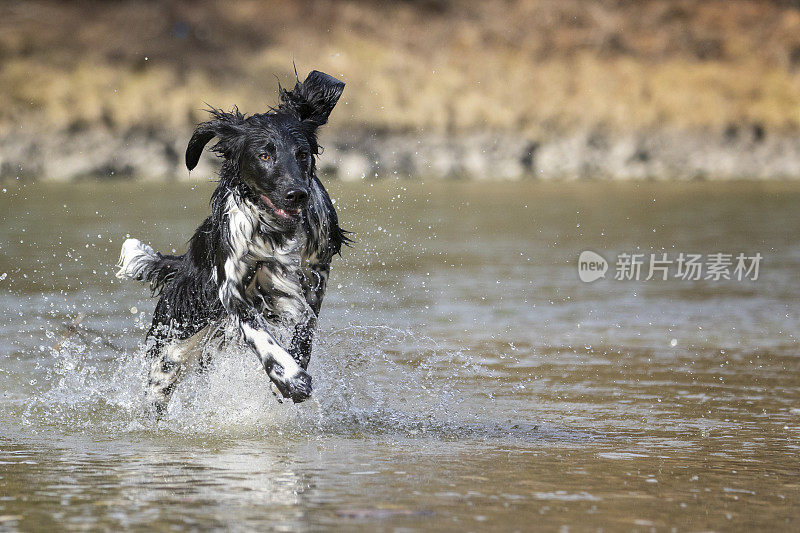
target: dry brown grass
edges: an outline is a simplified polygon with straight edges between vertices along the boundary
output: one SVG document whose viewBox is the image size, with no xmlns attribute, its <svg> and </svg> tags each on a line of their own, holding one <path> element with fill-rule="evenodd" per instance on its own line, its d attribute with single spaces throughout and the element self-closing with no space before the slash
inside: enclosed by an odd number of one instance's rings
<svg viewBox="0 0 800 533">
<path fill-rule="evenodd" d="M 347 80 L 344 104 L 337 112 L 335 127 L 427 131 L 515 130 L 538 134 L 599 127 L 615 130 L 666 128 L 718 129 L 732 123 L 758 123 L 771 130 L 800 129 L 800 11 L 793 3 L 732 0 L 688 1 L 608 1 L 554 0 L 494 2 L 428 0 L 384 5 L 358 1 L 295 3 L 245 0 L 236 2 L 90 3 L 11 2 L 0 8 L 0 95 L 6 104 L 0 111 L 0 126 L 7 133 L 22 125 L 38 124 L 47 128 L 82 128 L 101 123 L 114 128 L 183 128 L 202 119 L 203 101 L 223 108 L 238 104 L 245 112 L 261 111 L 275 100 L 275 76 L 289 84 L 293 59 L 301 74 L 315 67 Z"/>
</svg>

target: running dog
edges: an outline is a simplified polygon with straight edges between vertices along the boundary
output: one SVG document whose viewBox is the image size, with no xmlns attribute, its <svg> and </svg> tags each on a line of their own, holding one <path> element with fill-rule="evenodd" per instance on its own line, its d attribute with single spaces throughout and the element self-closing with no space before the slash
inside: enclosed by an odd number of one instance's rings
<svg viewBox="0 0 800 533">
<path fill-rule="evenodd" d="M 326 74 L 313 70 L 302 83 L 298 79 L 292 91 L 279 87 L 280 104 L 265 113 L 245 116 L 236 109 L 229 113 L 210 108 L 211 120 L 198 125 L 188 144 L 185 159 L 189 171 L 196 167 L 205 145 L 216 138 L 212 151 L 223 159 L 217 187 L 211 198 L 211 214 L 197 229 L 188 244 L 188 252 L 178 256 L 159 253 L 135 238 L 124 241 L 116 277 L 149 282 L 154 295 L 160 295 L 147 337 L 147 356 L 150 363 L 147 390 L 147 410 L 157 419 L 162 417 L 183 369 L 212 338 L 223 344 L 233 339 L 222 331 L 234 331 L 234 340 L 252 350 L 282 396 L 300 403 L 312 394 L 312 377 L 306 372 L 311 353 L 314 330 L 326 288 L 332 259 L 349 240 L 338 224 L 338 218 L 331 199 L 316 174 L 315 159 L 320 152 L 316 130 L 325 123 L 344 90 L 344 83 Z"/>
</svg>

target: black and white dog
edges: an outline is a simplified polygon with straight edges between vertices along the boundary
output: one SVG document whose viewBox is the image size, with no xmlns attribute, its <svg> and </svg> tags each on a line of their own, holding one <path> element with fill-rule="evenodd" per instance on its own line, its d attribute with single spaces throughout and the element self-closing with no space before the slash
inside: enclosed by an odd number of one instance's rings
<svg viewBox="0 0 800 533">
<path fill-rule="evenodd" d="M 162 417 L 181 372 L 211 339 L 223 343 L 230 340 L 230 332 L 252 350 L 281 394 L 299 403 L 312 393 L 311 377 L 306 371 L 311 353 L 312 339 L 328 278 L 331 260 L 349 240 L 338 224 L 337 213 L 315 170 L 315 156 L 320 153 L 316 135 L 318 128 L 326 123 L 344 88 L 344 83 L 326 74 L 313 70 L 304 81 L 288 91 L 279 87 L 280 104 L 265 113 L 247 117 L 235 109 L 231 114 L 211 108 L 212 119 L 199 125 L 188 144 L 185 163 L 190 170 L 196 166 L 206 143 L 217 137 L 213 151 L 224 159 L 219 175 L 219 183 L 211 199 L 211 215 L 197 228 L 184 255 L 162 255 L 137 239 L 127 239 L 123 245 L 117 277 L 149 282 L 154 294 L 161 294 L 147 338 L 147 353 L 150 363 L 147 397 L 148 408 L 155 417 Z M 282 332 L 287 340 L 279 341 Z"/>
</svg>

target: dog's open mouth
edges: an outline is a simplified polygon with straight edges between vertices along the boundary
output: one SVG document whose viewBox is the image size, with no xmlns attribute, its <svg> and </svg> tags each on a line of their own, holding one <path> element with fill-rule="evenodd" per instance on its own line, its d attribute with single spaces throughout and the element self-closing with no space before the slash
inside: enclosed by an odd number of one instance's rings
<svg viewBox="0 0 800 533">
<path fill-rule="evenodd" d="M 278 216 L 285 219 L 289 220 L 293 220 L 297 218 L 301 214 L 301 209 L 285 209 L 277 208 L 268 197 L 264 194 L 260 194 L 260 197 L 265 204 Z"/>
</svg>

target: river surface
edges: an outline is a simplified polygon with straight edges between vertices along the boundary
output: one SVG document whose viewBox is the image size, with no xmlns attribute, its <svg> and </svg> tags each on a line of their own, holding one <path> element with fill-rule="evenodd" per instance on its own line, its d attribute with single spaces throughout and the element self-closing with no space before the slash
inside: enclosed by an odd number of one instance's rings
<svg viewBox="0 0 800 533">
<path fill-rule="evenodd" d="M 155 427 L 142 416 L 143 338 L 155 303 L 144 286 L 112 276 L 121 243 L 129 233 L 163 252 L 183 251 L 188 237 L 206 214 L 213 184 L 82 183 L 66 185 L 4 183 L 0 189 L 0 530 L 174 529 L 415 531 L 643 530 L 797 530 L 800 526 L 800 309 L 800 185 L 785 183 L 420 183 L 382 181 L 331 185 L 343 227 L 352 231 L 355 244 L 335 260 L 310 369 L 316 389 L 312 399 L 301 405 L 279 404 L 270 392 L 269 381 L 250 353 L 219 353 L 207 371 L 187 374 L 174 396 L 166 420 Z M 732 254 L 731 279 L 681 279 L 676 262 L 647 281 L 650 253 L 675 261 L 680 254 Z M 590 283 L 578 279 L 578 255 L 589 249 L 610 262 L 605 277 Z M 616 279 L 619 254 L 645 254 L 640 279 Z M 759 272 L 736 280 L 735 257 L 762 255 Z"/>
</svg>

